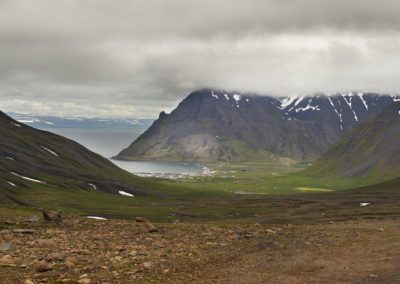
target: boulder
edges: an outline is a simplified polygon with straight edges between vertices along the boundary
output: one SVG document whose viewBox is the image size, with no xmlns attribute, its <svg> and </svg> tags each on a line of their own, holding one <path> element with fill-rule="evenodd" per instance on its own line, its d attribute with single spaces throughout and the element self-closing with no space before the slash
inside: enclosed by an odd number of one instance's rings
<svg viewBox="0 0 400 284">
<path fill-rule="evenodd" d="M 158 232 L 157 228 L 153 225 L 151 223 L 148 219 L 141 217 L 137 217 L 135 218 L 136 222 L 139 222 L 144 223 L 144 226 L 147 231 L 147 232 L 151 233 L 156 232 Z"/>
<path fill-rule="evenodd" d="M 149 261 L 148 262 L 144 262 L 143 264 L 144 268 L 149 269 L 153 266 L 153 263 Z"/>
<path fill-rule="evenodd" d="M 149 233 L 158 232 L 157 228 L 149 222 L 145 223 L 144 222 L 144 226 Z"/>
<path fill-rule="evenodd" d="M 136 222 L 150 223 L 148 222 L 151 222 L 147 219 L 142 217 L 137 217 L 135 218 Z"/>
<path fill-rule="evenodd" d="M 41 220 L 39 216 L 35 215 L 33 215 L 29 216 L 26 220 L 26 222 L 40 222 Z"/>
<path fill-rule="evenodd" d="M 9 255 L 6 255 L 0 258 L 0 266 L 14 266 L 12 267 L 16 266 L 16 261 L 13 257 Z"/>
<path fill-rule="evenodd" d="M 12 231 L 13 233 L 28 234 L 34 234 L 35 230 L 33 229 L 13 229 Z"/>
<path fill-rule="evenodd" d="M 54 211 L 43 211 L 43 216 L 46 222 L 47 221 L 60 221 L 62 220 L 61 216 L 58 212 Z"/>
<path fill-rule="evenodd" d="M 35 271 L 38 272 L 44 272 L 49 271 L 53 269 L 53 266 L 44 261 L 41 261 L 37 262 L 34 268 Z"/>
<path fill-rule="evenodd" d="M 11 243 L 6 243 L 0 246 L 0 251 L 5 252 L 11 251 L 16 249 L 15 245 Z"/>
<path fill-rule="evenodd" d="M 48 257 L 48 260 L 56 261 L 60 262 L 58 261 L 62 261 L 66 258 L 66 254 L 60 253 L 56 253 L 58 252 L 54 253 Z"/>
</svg>

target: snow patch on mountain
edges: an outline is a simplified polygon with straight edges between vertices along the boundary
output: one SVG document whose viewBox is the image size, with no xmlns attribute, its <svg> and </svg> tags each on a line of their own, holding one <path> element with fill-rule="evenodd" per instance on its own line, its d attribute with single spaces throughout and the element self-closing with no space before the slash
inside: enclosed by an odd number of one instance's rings
<svg viewBox="0 0 400 284">
<path fill-rule="evenodd" d="M 96 185 L 91 183 L 88 183 L 88 185 L 92 187 L 94 190 L 98 190 Z"/>
<path fill-rule="evenodd" d="M 213 97 L 217 99 L 219 99 L 218 95 L 217 95 L 213 93 L 215 92 L 211 91 L 212 98 Z"/>
<path fill-rule="evenodd" d="M 296 101 L 294 105 L 295 108 L 304 98 L 304 96 L 300 96 Z"/>
<path fill-rule="evenodd" d="M 121 196 L 122 195 L 130 197 L 134 197 L 134 195 L 124 191 L 119 190 L 118 192 Z"/>
<path fill-rule="evenodd" d="M 296 109 L 295 111 L 297 112 L 302 111 L 306 111 L 312 109 L 310 110 L 315 110 L 319 111 L 322 110 L 318 107 L 320 106 L 311 106 L 310 102 L 311 103 L 310 101 L 309 104 L 305 107 L 301 107 Z"/>
<path fill-rule="evenodd" d="M 358 121 L 358 117 L 352 106 L 352 99 L 353 93 L 348 93 L 346 97 L 346 94 L 342 93 L 341 95 L 342 95 L 345 101 L 351 110 L 352 110 L 354 118 L 356 121 L 357 123 Z M 347 96 L 350 99 L 348 100 L 347 101 Z"/>
<path fill-rule="evenodd" d="M 358 95 L 363 103 L 366 109 L 367 111 L 368 109 L 368 105 L 365 100 L 363 96 L 363 93 L 359 92 Z"/>
<path fill-rule="evenodd" d="M 293 101 L 297 99 L 297 96 L 292 96 L 294 97 L 289 97 L 278 100 L 280 101 L 280 106 L 277 107 L 280 109 L 284 109 L 289 106 L 293 103 Z"/>
<path fill-rule="evenodd" d="M 391 96 L 393 100 L 393 102 L 399 102 L 400 100 L 400 96 L 395 95 L 391 95 Z"/>
<path fill-rule="evenodd" d="M 96 216 L 86 216 L 86 218 L 98 220 L 109 220 L 107 218 Z"/>
<path fill-rule="evenodd" d="M 338 116 L 339 117 L 340 125 L 341 130 L 343 130 L 343 124 L 342 113 L 339 113 L 331 99 L 329 95 L 328 97 L 327 97 L 331 105 Z"/>
<path fill-rule="evenodd" d="M 40 147 L 47 151 L 53 155 L 58 157 L 58 154 L 51 150 L 43 146 Z"/>
<path fill-rule="evenodd" d="M 233 98 L 236 102 L 237 104 L 241 99 L 241 95 L 235 94 L 233 94 Z"/>
<path fill-rule="evenodd" d="M 236 108 L 239 108 L 239 102 L 241 99 L 242 98 L 241 95 L 236 94 L 232 94 L 234 95 L 232 96 L 236 103 Z"/>
<path fill-rule="evenodd" d="M 26 180 L 38 183 L 46 184 L 45 182 L 35 179 L 23 176 L 18 174 L 14 172 L 9 172 L 12 174 Z"/>
</svg>

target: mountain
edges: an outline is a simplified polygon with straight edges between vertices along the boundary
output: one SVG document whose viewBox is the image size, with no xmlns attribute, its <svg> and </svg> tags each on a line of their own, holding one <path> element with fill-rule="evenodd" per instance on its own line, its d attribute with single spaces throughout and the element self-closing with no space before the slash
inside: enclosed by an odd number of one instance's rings
<svg viewBox="0 0 400 284">
<path fill-rule="evenodd" d="M 139 129 L 148 128 L 154 120 L 152 119 L 141 119 L 119 118 L 95 118 L 73 117 L 52 116 L 48 116 L 28 114 L 24 114 L 9 112 L 8 115 L 19 122 L 27 124 L 27 125 L 42 129 L 61 128 L 128 128 Z"/>
<path fill-rule="evenodd" d="M 325 154 L 312 165 L 302 172 L 302 174 L 309 175 L 337 176 L 346 178 L 355 177 L 360 177 L 377 181 L 387 180 L 396 177 L 400 177 L 400 102 L 394 102 L 358 125 L 341 139 Z"/>
<path fill-rule="evenodd" d="M 311 161 L 316 159 L 358 123 L 394 101 L 399 100 L 399 96 L 382 95 L 371 93 L 346 93 L 327 96 L 322 94 L 310 96 L 297 96 L 280 98 L 205 89 L 192 93 L 183 100 L 171 114 L 161 112 L 158 120 L 145 132 L 127 148 L 122 151 L 114 158 L 124 160 L 196 161 L 201 162 L 226 161 L 266 161 L 270 160 L 293 161 Z"/>
<path fill-rule="evenodd" d="M 30 192 L 43 189 L 70 191 L 82 190 L 87 191 L 100 191 L 115 194 L 131 194 L 136 196 L 151 195 L 152 191 L 142 185 L 142 179 L 122 170 L 106 159 L 73 141 L 49 132 L 38 130 L 18 122 L 0 111 L 0 189 L 0 202 L 19 202 L 25 198 L 20 193 L 27 190 Z"/>
</svg>

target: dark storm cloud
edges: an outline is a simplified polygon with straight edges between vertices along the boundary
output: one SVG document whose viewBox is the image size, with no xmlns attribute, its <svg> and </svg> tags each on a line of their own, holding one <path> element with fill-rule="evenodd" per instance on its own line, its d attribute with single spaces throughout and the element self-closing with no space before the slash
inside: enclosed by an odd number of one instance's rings
<svg viewBox="0 0 400 284">
<path fill-rule="evenodd" d="M 330 92 L 344 90 L 372 90 L 397 93 L 400 87 L 397 79 L 400 60 L 400 15 L 398 1 L 344 0 L 339 1 L 317 0 L 282 0 L 276 1 L 246 0 L 179 0 L 114 1 L 96 0 L 37 1 L 0 0 L 0 108 L 6 111 L 37 112 L 85 116 L 117 116 L 154 117 L 163 109 L 171 110 L 190 90 L 207 86 L 216 88 L 233 89 L 278 95 L 295 93 Z"/>
</svg>

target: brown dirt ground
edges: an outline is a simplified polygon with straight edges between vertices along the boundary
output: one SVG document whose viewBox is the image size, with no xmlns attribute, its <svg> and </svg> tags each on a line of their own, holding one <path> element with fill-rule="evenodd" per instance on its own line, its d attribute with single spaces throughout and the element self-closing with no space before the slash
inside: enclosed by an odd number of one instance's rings
<svg viewBox="0 0 400 284">
<path fill-rule="evenodd" d="M 24 221 L 25 217 L 6 218 L 17 223 L 10 225 L 4 224 L 4 217 L 1 223 L 0 245 L 9 242 L 14 243 L 17 249 L 9 252 L 0 252 L 0 261 L 7 254 L 10 265 L 0 265 L 0 283 L 261 283 L 400 283 L 400 223 L 395 220 L 375 220 L 349 221 L 308 225 L 263 225 L 257 224 L 237 225 L 183 224 L 157 224 L 159 233 L 146 233 L 143 225 L 132 221 L 112 220 L 108 221 L 92 220 L 81 217 L 67 217 L 60 223 L 28 223 Z M 34 268 L 38 261 L 44 261 L 52 267 L 49 272 L 36 272 Z M 36 230 L 33 234 L 12 233 L 8 231 L 16 228 L 27 228 Z"/>
</svg>

